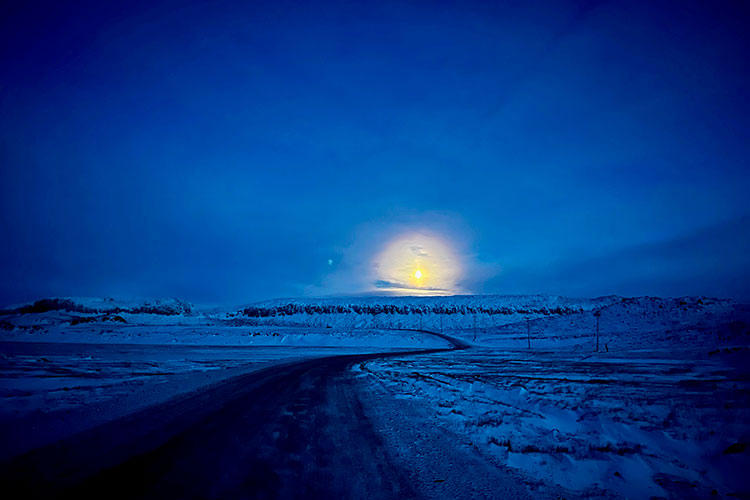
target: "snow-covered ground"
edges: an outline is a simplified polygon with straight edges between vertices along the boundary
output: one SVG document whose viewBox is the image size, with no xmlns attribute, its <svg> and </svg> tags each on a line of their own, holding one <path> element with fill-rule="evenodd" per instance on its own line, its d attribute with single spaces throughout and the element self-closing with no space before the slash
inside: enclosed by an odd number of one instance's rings
<svg viewBox="0 0 750 500">
<path fill-rule="evenodd" d="M 539 481 L 562 485 L 576 497 L 676 498 L 704 498 L 749 495 L 750 482 L 745 471 L 750 470 L 750 315 L 746 306 L 703 298 L 662 299 L 646 297 L 633 299 L 609 298 L 582 312 L 567 314 L 515 314 L 516 321 L 499 324 L 480 324 L 444 330 L 475 343 L 475 349 L 405 358 L 390 358 L 366 363 L 356 368 L 373 388 L 430 411 L 443 426 L 499 464 L 511 466 Z M 594 312 L 599 311 L 600 352 L 595 352 L 597 323 Z"/>
<path fill-rule="evenodd" d="M 750 461 L 746 448 L 750 435 L 747 418 L 750 413 L 750 350 L 745 348 L 715 352 L 686 350 L 583 355 L 579 353 L 547 351 L 507 351 L 483 349 L 372 361 L 357 367 L 371 383 L 384 387 L 394 396 L 431 409 L 439 422 L 478 446 L 499 463 L 520 469 L 539 479 L 552 481 L 576 492 L 576 496 L 602 496 L 602 489 L 631 498 L 709 498 L 713 489 L 723 496 L 747 490 Z"/>
<path fill-rule="evenodd" d="M 72 298 L 44 300 L 29 305 L 6 308 L 0 316 L 0 443 L 0 459 L 46 444 L 107 421 L 128 415 L 146 407 L 242 374 L 276 364 L 323 356 L 421 348 L 447 347 L 447 342 L 421 333 L 405 331 L 386 331 L 373 329 L 329 328 L 262 325 L 227 317 L 225 312 L 197 311 L 188 303 L 176 300 L 138 301 Z"/>
<path fill-rule="evenodd" d="M 388 350 L 382 347 L 240 346 L 200 346 L 188 345 L 52 343 L 34 342 L 0 342 L 0 443 L 0 460 L 36 447 L 47 444 L 102 423 L 122 417 L 177 396 L 201 389 L 230 378 L 277 365 L 316 357 Z"/>
<path fill-rule="evenodd" d="M 296 325 L 267 322 L 260 324 L 252 319 L 238 318 L 224 310 L 195 310 L 191 304 L 177 300 L 145 301 L 126 301 L 91 298 L 67 298 L 38 301 L 34 304 L 6 309 L 0 316 L 0 341 L 97 343 L 146 344 L 173 344 L 237 346 L 277 346 L 418 348 L 445 347 L 447 343 L 432 336 L 406 331 L 389 331 L 372 327 L 354 328 L 345 325 L 327 324 L 312 320 Z"/>
<path fill-rule="evenodd" d="M 504 348 L 527 348 L 530 333 L 532 348 L 564 349 L 590 351 L 596 344 L 597 318 L 594 313 L 599 313 L 600 349 L 605 352 L 648 348 L 697 347 L 725 346 L 737 343 L 744 345 L 750 343 L 747 324 L 750 324 L 750 307 L 725 300 L 718 300 L 699 297 L 668 299 L 642 297 L 638 298 L 618 298 L 607 304 L 579 314 L 563 315 L 528 316 L 516 322 L 502 325 L 479 324 L 476 330 L 476 342 L 482 345 Z M 474 338 L 474 328 L 453 331 L 457 334 L 470 339 Z"/>
<path fill-rule="evenodd" d="M 420 409 L 443 428 L 496 463 L 514 468 L 533 481 L 567 489 L 572 497 L 700 498 L 750 495 L 746 472 L 750 467 L 750 307 L 730 301 L 696 297 L 664 299 L 655 297 L 575 299 L 543 296 L 462 296 L 458 297 L 387 297 L 275 300 L 233 308 L 202 310 L 180 301 L 114 301 L 110 299 L 55 299 L 7 309 L 0 314 L 0 430 L 3 437 L 25 435 L 27 448 L 247 371 L 305 357 L 354 352 L 378 352 L 393 349 L 446 347 L 445 341 L 406 329 L 441 331 L 474 343 L 475 349 L 371 361 L 356 367 L 362 386 Z M 20 449 L 5 445 L 4 456 Z M 598 324 L 600 352 L 594 352 Z"/>
<path fill-rule="evenodd" d="M 452 297 L 375 297 L 324 299 L 279 299 L 236 308 L 197 309 L 190 304 L 177 300 L 147 301 L 124 301 L 109 299 L 52 299 L 0 311 L 0 340 L 12 341 L 153 343 L 170 343 L 206 345 L 279 345 L 423 347 L 437 346 L 435 338 L 397 329 L 426 330 L 449 333 L 485 346 L 508 348 L 526 348 L 529 338 L 534 347 L 543 347 L 588 350 L 594 345 L 598 313 L 601 348 L 606 351 L 638 348 L 644 346 L 699 345 L 722 344 L 726 339 L 744 335 L 742 324 L 750 315 L 747 308 L 727 300 L 693 297 L 666 299 L 652 297 L 626 298 L 611 296 L 589 299 L 575 299 L 553 296 L 456 296 Z"/>
<path fill-rule="evenodd" d="M 650 297 L 626 298 L 615 296 L 585 299 L 533 295 L 527 296 L 382 297 L 327 299 L 289 299 L 261 302 L 227 313 L 228 317 L 251 324 L 267 325 L 330 326 L 338 328 L 401 328 L 420 329 L 448 333 L 482 345 L 506 348 L 527 348 L 529 332 L 533 346 L 541 347 L 589 350 L 594 345 L 597 321 L 595 314 L 599 314 L 601 349 L 630 349 L 645 345 L 668 347 L 672 345 L 704 345 L 722 342 L 724 337 L 743 335 L 734 323 L 749 316 L 746 308 L 729 300 L 700 297 L 664 298 Z"/>
<path fill-rule="evenodd" d="M 45 325 L 40 328 L 17 328 L 0 336 L 5 341 L 60 343 L 141 344 L 160 344 L 216 346 L 283 346 L 387 348 L 419 348 L 446 347 L 447 343 L 426 335 L 411 331 L 390 331 L 371 328 L 354 330 L 342 328 L 295 327 L 265 325 L 257 326 L 233 325 L 214 322 L 192 323 L 181 321 L 170 324 L 144 324 L 136 322 L 131 323 L 132 317 L 127 324 L 100 322 L 76 325 L 62 324 Z"/>
</svg>

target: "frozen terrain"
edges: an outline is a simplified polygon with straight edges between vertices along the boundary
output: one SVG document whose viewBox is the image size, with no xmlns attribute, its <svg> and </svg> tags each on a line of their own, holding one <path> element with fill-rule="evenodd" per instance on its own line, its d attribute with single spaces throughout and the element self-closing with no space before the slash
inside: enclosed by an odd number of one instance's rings
<svg viewBox="0 0 750 500">
<path fill-rule="evenodd" d="M 305 346 L 360 347 L 364 348 L 433 347 L 447 345 L 431 336 L 405 331 L 387 331 L 373 327 L 354 328 L 345 325 L 325 324 L 316 318 L 297 324 L 265 322 L 239 317 L 222 310 L 195 310 L 192 305 L 175 299 L 158 301 L 127 301 L 91 298 L 45 299 L 30 305 L 8 308 L 0 313 L 0 337 L 2 341 L 141 344 L 182 344 L 216 346 Z"/>
<path fill-rule="evenodd" d="M 61 439 L 75 440 L 76 435 L 102 424 L 186 398 L 188 394 L 211 394 L 247 375 L 278 372 L 284 381 L 297 372 L 328 387 L 291 412 L 329 419 L 344 407 L 353 408 L 378 432 L 384 456 L 372 442 L 366 445 L 395 479 L 407 470 L 413 486 L 403 490 L 418 496 L 492 496 L 493 484 L 481 484 L 480 461 L 498 469 L 497 484 L 519 499 L 524 487 L 535 497 L 602 498 L 730 498 L 750 496 L 745 470 L 750 470 L 750 309 L 744 304 L 702 297 L 663 299 L 654 297 L 577 299 L 543 296 L 463 296 L 455 297 L 386 297 L 276 300 L 232 308 L 199 309 L 182 301 L 117 301 L 109 299 L 54 299 L 5 309 L 0 316 L 0 437 L 4 443 L 0 460 Z M 470 344 L 472 348 L 416 355 L 396 352 L 447 348 L 447 341 L 415 330 L 442 332 Z M 344 354 L 362 355 L 344 377 L 326 367 L 327 359 Z M 272 394 L 276 378 L 267 374 L 268 385 L 257 394 Z M 447 454 L 453 456 L 451 467 L 433 461 Z M 303 360 L 312 360 L 311 371 L 295 371 Z M 340 421 L 342 432 L 361 432 Z M 273 411 L 274 418 L 285 419 L 286 410 Z M 193 431 L 197 451 L 204 440 Z M 287 394 L 294 399 L 306 385 Z"/>
<path fill-rule="evenodd" d="M 750 470 L 750 425 L 750 316 L 746 305 L 706 297 L 660 298 L 655 297 L 578 299 L 540 296 L 520 297 L 463 297 L 429 298 L 401 297 L 314 301 L 300 299 L 270 301 L 240 309 L 236 316 L 256 319 L 261 324 L 316 324 L 320 322 L 357 327 L 417 328 L 448 333 L 475 343 L 476 349 L 412 358 L 375 360 L 360 366 L 364 391 L 378 391 L 386 398 L 400 398 L 432 414 L 435 420 L 500 465 L 513 467 L 539 482 L 563 486 L 573 497 L 702 498 L 714 495 L 743 497 L 750 490 L 743 470 Z M 599 352 L 594 352 L 599 329 Z"/>
<path fill-rule="evenodd" d="M 179 395 L 210 387 L 225 380 L 265 368 L 296 362 L 306 359 L 351 353 L 372 352 L 368 348 L 284 346 L 211 346 L 140 344 L 109 344 L 0 342 L 0 417 L 0 459 L 52 442 L 109 421 L 126 416 Z M 388 351 L 381 347 L 376 352 Z"/>
<path fill-rule="evenodd" d="M 449 345 L 444 341 L 418 332 L 260 325 L 229 318 L 215 311 L 195 311 L 192 305 L 179 300 L 131 301 L 91 298 L 46 299 L 29 305 L 6 308 L 0 318 L 0 437 L 4 444 L 0 452 L 0 459 L 46 444 L 181 395 L 269 366 L 334 355 L 390 351 L 395 349 L 441 347 Z"/>
<path fill-rule="evenodd" d="M 562 485 L 578 497 L 598 497 L 616 493 L 628 498 L 709 498 L 714 491 L 723 497 L 748 491 L 745 473 L 750 467 L 747 450 L 750 407 L 750 350 L 746 348 L 714 351 L 643 351 L 613 354 L 546 351 L 506 351 L 494 349 L 477 349 L 405 359 L 393 358 L 371 361 L 358 367 L 366 383 L 378 386 L 385 394 L 419 405 L 450 431 L 461 437 L 461 443 L 475 445 L 496 463 L 520 469 L 539 481 Z"/>
<path fill-rule="evenodd" d="M 589 349 L 593 346 L 598 313 L 602 335 L 602 349 L 631 349 L 644 345 L 661 347 L 720 344 L 723 337 L 742 335 L 742 319 L 747 319 L 747 309 L 729 300 L 702 297 L 664 298 L 651 297 L 629 298 L 610 296 L 591 299 L 575 299 L 553 296 L 453 296 L 449 297 L 374 297 L 343 299 L 297 299 L 268 301 L 240 308 L 226 316 L 260 324 L 308 326 L 333 326 L 345 328 L 409 328 L 449 333 L 467 338 L 482 345 L 509 348 L 527 348 L 527 335 L 530 331 L 532 343 L 536 346 Z"/>
</svg>

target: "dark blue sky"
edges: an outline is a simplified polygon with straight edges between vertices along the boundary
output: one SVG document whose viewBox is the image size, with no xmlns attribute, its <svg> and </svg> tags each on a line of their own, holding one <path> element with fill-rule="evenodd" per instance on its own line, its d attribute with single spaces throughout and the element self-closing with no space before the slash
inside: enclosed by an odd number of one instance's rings
<svg viewBox="0 0 750 500">
<path fill-rule="evenodd" d="M 0 302 L 10 303 L 54 295 L 177 296 L 200 303 L 241 302 L 269 297 L 361 291 L 359 271 L 394 227 L 432 231 L 455 243 L 465 261 L 462 289 L 483 293 L 629 294 L 750 296 L 750 187 L 749 14 L 744 2 L 498 2 L 281 2 L 269 2 L 6 2 L 0 9 L 0 235 Z"/>
</svg>

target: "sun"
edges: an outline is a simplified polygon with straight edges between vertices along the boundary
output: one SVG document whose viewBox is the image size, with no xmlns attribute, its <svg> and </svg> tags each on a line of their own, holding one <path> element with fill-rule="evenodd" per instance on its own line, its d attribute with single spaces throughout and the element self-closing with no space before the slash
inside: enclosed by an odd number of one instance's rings
<svg viewBox="0 0 750 500">
<path fill-rule="evenodd" d="M 396 295 L 445 295 L 459 292 L 457 283 L 461 274 L 460 257 L 447 241 L 437 236 L 414 232 L 416 233 L 403 233 L 396 236 L 384 246 L 380 253 L 373 257 L 373 276 L 375 291 L 387 291 Z"/>
</svg>

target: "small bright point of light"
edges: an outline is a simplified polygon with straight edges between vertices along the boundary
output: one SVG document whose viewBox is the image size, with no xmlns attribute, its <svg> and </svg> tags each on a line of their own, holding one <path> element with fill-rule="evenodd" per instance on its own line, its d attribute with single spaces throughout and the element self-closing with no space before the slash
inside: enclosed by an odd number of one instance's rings
<svg viewBox="0 0 750 500">
<path fill-rule="evenodd" d="M 422 273 L 421 270 L 416 270 L 415 275 L 414 273 L 415 278 L 420 279 L 422 277 Z"/>
</svg>

